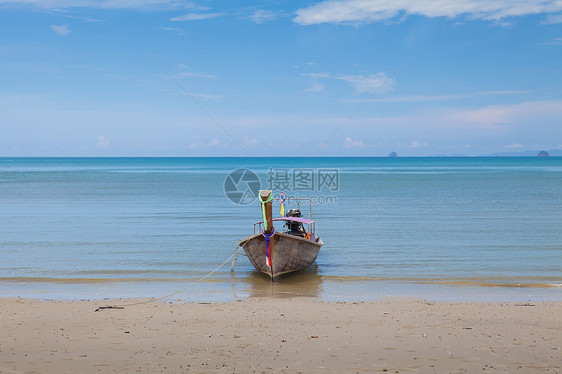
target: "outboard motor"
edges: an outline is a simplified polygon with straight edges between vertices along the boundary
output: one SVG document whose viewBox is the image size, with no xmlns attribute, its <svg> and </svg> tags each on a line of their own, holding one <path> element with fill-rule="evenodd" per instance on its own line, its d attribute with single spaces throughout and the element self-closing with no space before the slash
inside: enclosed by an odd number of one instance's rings
<svg viewBox="0 0 562 374">
<path fill-rule="evenodd" d="M 289 209 L 286 213 L 285 217 L 302 217 L 301 211 L 298 209 Z"/>
<path fill-rule="evenodd" d="M 302 223 L 291 221 L 286 221 L 285 225 L 287 229 L 287 233 L 291 235 L 299 236 L 304 237 L 305 230 L 304 229 Z M 302 217 L 301 211 L 297 209 L 289 209 L 286 213 L 285 217 Z"/>
</svg>

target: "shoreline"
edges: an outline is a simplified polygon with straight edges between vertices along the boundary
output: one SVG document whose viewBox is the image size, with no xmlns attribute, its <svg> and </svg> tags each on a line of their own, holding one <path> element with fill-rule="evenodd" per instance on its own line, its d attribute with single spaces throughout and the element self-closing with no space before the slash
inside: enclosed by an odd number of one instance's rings
<svg viewBox="0 0 562 374">
<path fill-rule="evenodd" d="M 140 299 L 80 301 L 44 301 L 22 298 L 0 298 L 0 373 L 34 373 L 145 372 L 250 373 L 254 372 L 305 373 L 461 372 L 537 372 L 560 373 L 559 357 L 562 343 L 562 302 L 505 303 L 501 302 L 431 302 L 400 298 L 366 302 L 327 302 L 309 298 L 248 298 L 240 301 L 212 303 L 146 302 Z M 119 309 L 94 309 L 112 303 L 119 304 L 142 303 Z"/>
<path fill-rule="evenodd" d="M 357 281 L 328 281 L 316 279 L 294 277 L 280 282 L 273 283 L 268 279 L 245 281 L 240 279 L 182 283 L 176 282 L 130 282 L 83 284 L 51 283 L 0 283 L 0 299 L 20 297 L 41 300 L 58 300 L 62 301 L 149 298 L 162 298 L 174 292 L 174 299 L 179 299 L 184 302 L 230 302 L 242 299 L 267 297 L 275 299 L 296 298 L 311 298 L 325 302 L 352 301 L 363 302 L 378 301 L 393 297 L 418 299 L 442 302 L 555 302 L 562 301 L 562 287 L 533 287 L 452 285 L 386 282 L 373 280 Z"/>
</svg>

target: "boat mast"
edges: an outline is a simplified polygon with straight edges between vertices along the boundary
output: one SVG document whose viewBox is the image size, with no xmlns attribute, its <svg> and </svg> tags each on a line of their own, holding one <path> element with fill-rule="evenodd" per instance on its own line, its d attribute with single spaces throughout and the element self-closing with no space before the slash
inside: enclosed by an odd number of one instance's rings
<svg viewBox="0 0 562 374">
<path fill-rule="evenodd" d="M 261 205 L 262 212 L 265 212 L 263 219 L 264 219 L 264 233 L 268 235 L 272 234 L 274 231 L 272 212 L 272 201 L 271 197 L 272 191 L 270 190 L 260 190 L 259 193 Z M 270 268 L 272 280 L 273 280 L 273 265 L 274 241 L 272 235 L 269 245 L 269 253 L 271 260 L 271 268 Z"/>
</svg>

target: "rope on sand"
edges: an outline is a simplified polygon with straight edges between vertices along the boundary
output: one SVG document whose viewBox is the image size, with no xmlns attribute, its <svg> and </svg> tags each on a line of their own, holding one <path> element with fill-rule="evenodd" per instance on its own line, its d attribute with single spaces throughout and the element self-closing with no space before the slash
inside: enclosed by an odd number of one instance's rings
<svg viewBox="0 0 562 374">
<path fill-rule="evenodd" d="M 173 296 L 182 292 L 194 286 L 203 281 L 215 273 L 233 258 L 237 255 L 240 249 L 238 249 L 226 260 L 220 265 L 209 273 L 203 277 L 176 291 L 166 295 L 157 298 L 153 298 L 145 301 L 126 304 L 101 306 L 95 309 L 95 313 L 96 312 L 106 309 L 123 309 L 126 307 L 146 304 L 164 299 Z"/>
</svg>

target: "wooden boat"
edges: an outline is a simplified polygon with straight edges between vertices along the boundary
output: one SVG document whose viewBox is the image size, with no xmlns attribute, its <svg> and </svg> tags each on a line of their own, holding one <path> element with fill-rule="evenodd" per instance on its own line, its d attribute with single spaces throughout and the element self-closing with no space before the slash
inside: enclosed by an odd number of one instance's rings
<svg viewBox="0 0 562 374">
<path fill-rule="evenodd" d="M 277 276 L 303 270 L 312 265 L 316 259 L 323 242 L 315 233 L 315 224 L 312 220 L 289 214 L 285 217 L 273 219 L 272 214 L 271 190 L 260 190 L 259 194 L 264 220 L 253 225 L 255 234 L 240 241 L 239 246 L 243 248 L 250 261 L 257 270 L 268 275 L 273 279 Z M 280 232 L 274 229 L 274 222 L 283 222 L 285 230 Z M 308 230 L 304 230 L 304 225 L 308 225 Z M 295 212 L 291 210 L 287 213 Z"/>
</svg>

